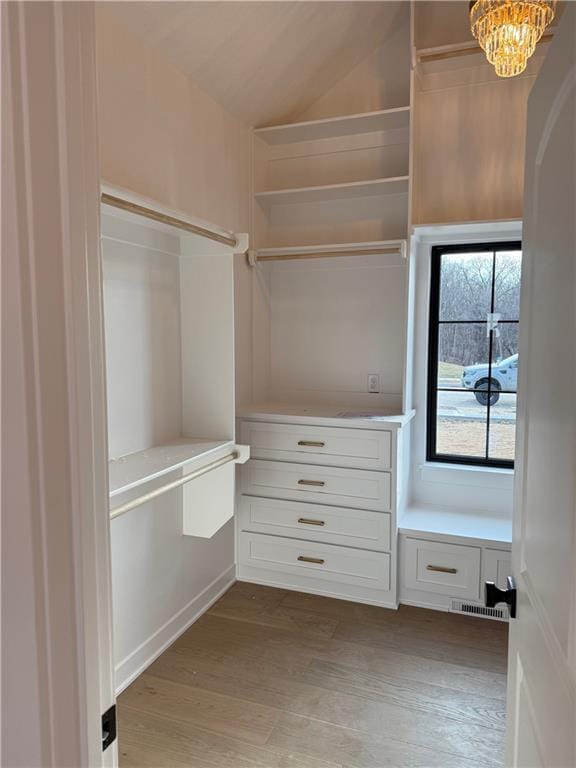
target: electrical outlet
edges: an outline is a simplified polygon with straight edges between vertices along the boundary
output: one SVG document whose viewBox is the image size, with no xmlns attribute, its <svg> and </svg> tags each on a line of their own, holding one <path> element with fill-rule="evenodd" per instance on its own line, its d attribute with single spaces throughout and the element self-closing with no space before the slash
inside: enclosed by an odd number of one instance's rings
<svg viewBox="0 0 576 768">
<path fill-rule="evenodd" d="M 380 387 L 379 374 L 368 374 L 368 393 L 380 393 Z"/>
</svg>

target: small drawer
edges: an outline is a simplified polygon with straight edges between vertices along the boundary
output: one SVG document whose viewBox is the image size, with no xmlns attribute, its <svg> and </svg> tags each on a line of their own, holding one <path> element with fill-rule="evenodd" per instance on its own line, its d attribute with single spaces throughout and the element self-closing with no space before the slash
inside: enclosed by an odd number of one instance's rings
<svg viewBox="0 0 576 768">
<path fill-rule="evenodd" d="M 301 542 L 291 539 L 245 532 L 239 534 L 239 555 L 241 564 L 289 574 L 305 574 L 315 578 L 333 582 L 339 582 L 388 591 L 390 586 L 390 558 L 388 554 L 311 542 Z"/>
<path fill-rule="evenodd" d="M 301 501 L 381 511 L 391 511 L 391 478 L 389 473 L 280 462 L 251 460 L 241 467 L 241 489 L 243 494 Z"/>
<path fill-rule="evenodd" d="M 242 441 L 251 446 L 251 454 L 254 458 L 307 463 L 318 463 L 324 465 L 380 470 L 391 468 L 392 435 L 390 431 L 368 430 L 254 422 L 242 422 L 241 431 Z"/>
<path fill-rule="evenodd" d="M 481 548 L 410 538 L 406 538 L 403 543 L 402 557 L 404 561 L 404 583 L 407 588 L 474 600 L 479 600 Z"/>
<path fill-rule="evenodd" d="M 239 522 L 241 530 L 281 536 L 288 536 L 307 540 L 360 548 L 386 551 L 390 549 L 390 538 L 391 516 L 387 513 L 281 500 L 241 496 L 239 508 Z"/>
</svg>

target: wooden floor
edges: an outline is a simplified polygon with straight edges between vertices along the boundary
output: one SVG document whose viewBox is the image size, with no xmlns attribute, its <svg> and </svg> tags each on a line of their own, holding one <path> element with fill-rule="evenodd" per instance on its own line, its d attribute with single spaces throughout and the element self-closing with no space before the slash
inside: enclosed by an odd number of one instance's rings
<svg viewBox="0 0 576 768">
<path fill-rule="evenodd" d="M 505 714 L 507 626 L 503 623 L 406 607 L 394 611 L 238 582 L 194 625 L 118 698 L 120 767 L 163 768 L 382 768 L 386 767 L 477 768 L 502 765 Z"/>
</svg>

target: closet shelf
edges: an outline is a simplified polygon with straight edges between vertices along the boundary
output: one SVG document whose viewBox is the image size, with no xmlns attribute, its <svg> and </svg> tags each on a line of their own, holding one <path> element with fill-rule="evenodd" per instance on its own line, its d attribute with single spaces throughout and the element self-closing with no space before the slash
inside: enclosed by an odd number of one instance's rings
<svg viewBox="0 0 576 768">
<path fill-rule="evenodd" d="M 109 494 L 111 498 L 137 487 L 145 483 L 177 470 L 194 461 L 194 468 L 198 468 L 207 460 L 213 460 L 216 453 L 226 448 L 234 448 L 236 444 L 232 441 L 210 441 L 202 439 L 192 439 L 182 438 L 109 461 Z"/>
<path fill-rule="evenodd" d="M 410 107 L 397 108 L 310 121 L 257 128 L 254 130 L 254 134 L 270 146 L 274 145 L 295 143 L 330 138 L 350 136 L 358 134 L 405 128 L 409 127 L 410 115 Z"/>
<path fill-rule="evenodd" d="M 266 248 L 248 251 L 248 258 L 249 262 L 253 267 L 259 262 L 309 259 L 357 256 L 384 255 L 398 256 L 405 259 L 407 245 L 406 240 L 389 240 L 385 241 L 376 241 L 288 247 Z"/>
<path fill-rule="evenodd" d="M 326 201 L 387 195 L 408 194 L 408 176 L 401 176 L 365 181 L 361 181 L 339 184 L 268 191 L 254 193 L 256 200 L 266 206 L 291 204 Z"/>
</svg>

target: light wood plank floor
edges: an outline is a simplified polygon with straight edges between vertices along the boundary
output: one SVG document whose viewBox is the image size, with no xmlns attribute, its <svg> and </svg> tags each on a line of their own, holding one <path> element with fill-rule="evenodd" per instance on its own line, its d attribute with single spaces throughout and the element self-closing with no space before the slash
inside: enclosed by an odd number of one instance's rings
<svg viewBox="0 0 576 768">
<path fill-rule="evenodd" d="M 503 623 L 406 607 L 394 611 L 238 582 L 192 627 L 119 697 L 119 748 L 121 768 L 426 768 L 498 768 L 502 766 L 505 716 L 507 626 Z"/>
</svg>

